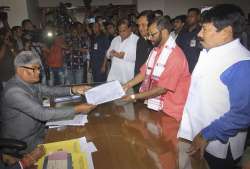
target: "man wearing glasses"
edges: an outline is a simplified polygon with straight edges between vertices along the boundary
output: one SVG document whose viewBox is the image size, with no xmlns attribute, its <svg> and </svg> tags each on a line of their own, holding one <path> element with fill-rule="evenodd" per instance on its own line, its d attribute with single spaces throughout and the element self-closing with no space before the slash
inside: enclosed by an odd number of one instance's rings
<svg viewBox="0 0 250 169">
<path fill-rule="evenodd" d="M 183 108 L 186 100 L 190 81 L 190 74 L 188 68 L 188 64 L 186 60 L 185 56 L 180 48 L 176 44 L 174 39 L 169 35 L 171 31 L 172 26 L 169 20 L 163 17 L 159 17 L 150 24 L 148 32 L 148 37 L 151 42 L 154 46 L 145 64 L 141 67 L 140 72 L 136 76 L 136 77 L 128 82 L 123 86 L 125 90 L 130 88 L 143 81 L 139 93 L 126 96 L 123 100 L 130 101 L 134 101 L 140 99 L 146 99 L 147 107 L 157 111 L 161 111 L 179 121 L 181 120 Z"/>
<path fill-rule="evenodd" d="M 43 107 L 42 102 L 42 96 L 63 96 L 73 94 L 83 94 L 89 88 L 86 86 L 62 87 L 50 87 L 43 85 L 39 83 L 40 66 L 41 62 L 39 58 L 30 51 L 24 51 L 17 55 L 14 61 L 14 64 L 16 72 L 14 77 L 8 81 L 4 90 L 2 94 L 1 119 L 1 133 L 0 137 L 5 138 L 11 138 L 21 140 L 27 143 L 28 147 L 26 150 L 26 153 L 35 148 L 36 145 L 42 143 L 45 132 L 45 122 L 49 120 L 53 120 L 67 117 L 71 117 L 78 113 L 82 112 L 86 113 L 92 110 L 96 106 L 85 104 L 80 104 L 73 107 L 61 108 L 47 108 Z"/>
</svg>

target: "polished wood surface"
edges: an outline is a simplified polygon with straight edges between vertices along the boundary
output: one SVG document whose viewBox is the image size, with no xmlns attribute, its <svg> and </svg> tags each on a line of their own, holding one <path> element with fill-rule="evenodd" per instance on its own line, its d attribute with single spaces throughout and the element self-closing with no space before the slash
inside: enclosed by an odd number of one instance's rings
<svg viewBox="0 0 250 169">
<path fill-rule="evenodd" d="M 145 107 L 145 105 L 141 103 L 132 103 L 128 104 L 116 102 L 100 105 L 88 115 L 88 123 L 82 127 L 67 127 L 61 130 L 55 129 L 49 129 L 48 133 L 46 137 L 46 143 L 51 142 L 77 138 L 85 136 L 88 141 L 92 141 L 96 146 L 98 151 L 93 154 L 93 160 L 95 169 L 176 169 L 177 151 L 177 141 L 176 137 L 179 126 L 179 123 L 172 118 L 160 112 L 151 111 Z"/>
</svg>

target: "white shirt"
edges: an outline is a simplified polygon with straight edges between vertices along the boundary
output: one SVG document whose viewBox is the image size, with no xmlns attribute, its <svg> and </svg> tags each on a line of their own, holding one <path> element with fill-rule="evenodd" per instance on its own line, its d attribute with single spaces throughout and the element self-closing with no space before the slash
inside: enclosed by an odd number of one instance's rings
<svg viewBox="0 0 250 169">
<path fill-rule="evenodd" d="M 139 38 L 138 36 L 133 33 L 131 33 L 131 35 L 126 39 L 122 41 L 120 36 L 115 37 L 112 41 L 110 46 L 107 52 L 107 57 L 110 57 L 110 53 L 113 49 L 114 50 L 117 52 L 124 52 L 125 54 L 123 58 L 112 57 L 112 62 L 110 71 L 108 75 L 107 81 L 117 80 L 121 83 L 125 83 L 130 80 L 134 77 L 134 70 L 136 55 L 136 51 L 137 41 Z"/>
<path fill-rule="evenodd" d="M 191 83 L 188 96 L 186 103 L 184 107 L 183 115 L 179 131 L 177 137 L 183 138 L 192 141 L 195 136 L 204 128 L 210 124 L 213 121 L 221 116 L 228 111 L 229 111 L 230 107 L 229 93 L 227 88 L 220 79 L 220 75 L 228 68 L 234 64 L 240 61 L 245 60 L 249 60 L 250 54 L 248 50 L 241 45 L 238 39 L 233 41 L 219 47 L 213 48 L 208 51 L 204 49 L 200 54 L 199 59 L 195 68 L 192 74 Z M 224 144 L 217 140 L 211 141 L 208 145 L 206 149 L 207 152 L 218 158 L 225 159 L 227 155 L 227 151 L 230 142 L 230 146 L 233 158 L 236 159 L 240 157 L 243 153 L 246 136 L 246 132 L 240 132 L 235 136 L 230 138 L 228 143 Z"/>
<path fill-rule="evenodd" d="M 175 41 L 177 38 L 179 33 L 177 33 L 174 31 L 173 30 L 170 34 L 170 35 Z"/>
</svg>

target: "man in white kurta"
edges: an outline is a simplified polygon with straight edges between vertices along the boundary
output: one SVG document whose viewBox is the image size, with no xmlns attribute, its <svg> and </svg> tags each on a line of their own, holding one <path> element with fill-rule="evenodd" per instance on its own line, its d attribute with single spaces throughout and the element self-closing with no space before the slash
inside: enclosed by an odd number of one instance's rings
<svg viewBox="0 0 250 169">
<path fill-rule="evenodd" d="M 206 147 L 204 156 L 208 163 L 210 169 L 228 169 L 235 168 L 236 161 L 243 153 L 246 136 L 246 132 L 240 132 L 231 136 L 227 142 L 223 142 L 218 139 L 210 140 L 206 137 L 211 134 L 203 130 L 215 120 L 230 112 L 234 112 L 234 116 L 240 116 L 243 110 L 238 108 L 247 106 L 241 104 L 243 100 L 239 100 L 249 93 L 239 93 L 237 87 L 232 85 L 232 77 L 242 75 L 237 73 L 241 69 L 243 70 L 245 62 L 250 60 L 250 53 L 242 46 L 237 38 L 240 34 L 240 29 L 243 20 L 239 8 L 233 5 L 224 5 L 226 4 L 216 6 L 203 15 L 202 29 L 198 35 L 204 48 L 201 52 L 198 62 L 193 72 L 188 97 L 185 105 L 180 128 L 178 133 L 178 137 L 187 140 L 179 143 L 193 142 L 191 149 L 181 143 L 179 148 L 180 150 L 179 155 L 180 169 L 189 168 L 187 152 L 189 151 L 191 155 L 202 152 L 202 149 L 193 149 L 193 144 L 199 144 L 205 139 L 208 143 Z M 194 139 L 197 135 L 202 138 L 198 142 Z M 224 121 L 224 125 L 233 125 L 228 121 Z M 217 133 L 213 129 L 212 133 Z M 182 150 L 185 146 L 187 150 Z M 186 155 L 186 163 L 184 161 Z M 233 98 L 238 98 L 237 101 Z"/>
<path fill-rule="evenodd" d="M 125 83 L 130 80 L 134 77 L 134 70 L 136 55 L 136 48 L 137 44 L 138 36 L 134 34 L 131 30 L 128 20 L 124 19 L 122 19 L 118 24 L 118 26 L 119 36 L 115 37 L 112 41 L 110 46 L 107 52 L 107 57 L 112 59 L 112 62 L 110 71 L 108 75 L 107 81 L 117 80 L 121 83 Z"/>
</svg>

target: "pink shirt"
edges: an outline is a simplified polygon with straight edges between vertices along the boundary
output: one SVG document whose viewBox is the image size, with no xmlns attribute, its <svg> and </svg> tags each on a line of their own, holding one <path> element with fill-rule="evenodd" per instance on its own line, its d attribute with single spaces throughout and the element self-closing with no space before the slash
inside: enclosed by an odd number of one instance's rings
<svg viewBox="0 0 250 169">
<path fill-rule="evenodd" d="M 188 93 L 190 82 L 190 78 L 191 78 L 188 67 L 188 64 L 185 56 L 181 49 L 177 46 L 173 49 L 173 50 L 169 57 L 165 66 L 165 69 L 161 75 L 159 81 L 157 82 L 157 86 L 160 87 L 164 88 L 168 90 L 166 94 L 162 95 L 163 99 L 163 112 L 174 118 L 178 121 L 180 121 L 182 117 L 182 114 L 184 106 Z M 140 70 L 142 74 L 146 74 L 146 64 L 144 64 L 141 68 Z M 156 58 L 157 59 L 159 58 L 159 54 Z M 155 50 L 162 50 L 159 48 Z"/>
</svg>

